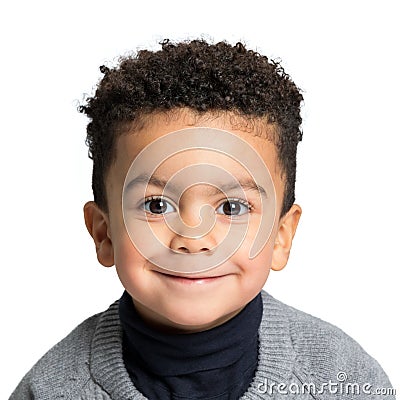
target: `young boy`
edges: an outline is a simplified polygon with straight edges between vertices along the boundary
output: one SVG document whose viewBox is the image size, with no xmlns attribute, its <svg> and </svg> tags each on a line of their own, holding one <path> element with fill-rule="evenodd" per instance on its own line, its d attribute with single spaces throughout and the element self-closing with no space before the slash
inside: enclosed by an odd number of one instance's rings
<svg viewBox="0 0 400 400">
<path fill-rule="evenodd" d="M 116 68 L 101 67 L 103 77 L 94 96 L 81 109 L 91 120 L 87 128 L 87 141 L 93 161 L 93 200 L 84 205 L 85 224 L 95 243 L 98 261 L 105 266 L 115 266 L 125 290 L 121 298 L 104 311 L 87 319 L 39 360 L 14 391 L 10 399 L 214 399 L 315 399 L 348 398 L 394 399 L 388 391 L 392 386 L 380 365 L 353 340 L 335 326 L 281 303 L 263 290 L 270 269 L 279 270 L 285 267 L 302 209 L 294 203 L 297 143 L 302 139 L 300 109 L 302 95 L 280 65 L 237 43 L 234 47 L 224 42 L 212 44 L 199 40 L 174 44 L 165 39 L 159 52 L 139 51 L 137 55 L 123 58 Z"/>
</svg>

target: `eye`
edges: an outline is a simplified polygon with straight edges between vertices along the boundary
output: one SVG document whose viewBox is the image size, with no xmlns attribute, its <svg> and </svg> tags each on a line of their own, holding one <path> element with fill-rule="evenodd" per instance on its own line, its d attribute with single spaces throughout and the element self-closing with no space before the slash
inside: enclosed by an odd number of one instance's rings
<svg viewBox="0 0 400 400">
<path fill-rule="evenodd" d="M 171 205 L 168 201 L 161 197 L 153 196 L 147 199 L 146 199 L 143 206 L 145 210 L 146 211 L 153 214 L 157 214 L 160 215 L 176 211 L 174 206 Z"/>
<path fill-rule="evenodd" d="M 224 214 L 228 216 L 240 216 L 245 214 L 251 211 L 252 207 L 249 203 L 243 200 L 239 199 L 229 199 L 220 205 L 217 209 L 217 213 Z"/>
</svg>

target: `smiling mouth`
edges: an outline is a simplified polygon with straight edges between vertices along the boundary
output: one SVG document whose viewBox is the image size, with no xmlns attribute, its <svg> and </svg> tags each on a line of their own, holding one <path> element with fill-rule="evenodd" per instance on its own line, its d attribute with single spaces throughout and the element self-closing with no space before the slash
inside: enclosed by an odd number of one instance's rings
<svg viewBox="0 0 400 400">
<path fill-rule="evenodd" d="M 171 281 L 180 282 L 178 283 L 195 284 L 199 284 L 210 283 L 218 280 L 230 274 L 211 276 L 198 276 L 190 277 L 186 276 L 174 275 L 157 271 L 154 271 Z"/>
<path fill-rule="evenodd" d="M 222 277 L 227 275 L 227 274 L 211 276 L 198 276 L 194 274 L 192 275 L 194 276 L 182 275 L 176 275 L 162 272 L 158 271 L 154 271 L 165 276 L 173 278 L 179 278 L 191 280 L 208 279 L 213 279 Z"/>
</svg>

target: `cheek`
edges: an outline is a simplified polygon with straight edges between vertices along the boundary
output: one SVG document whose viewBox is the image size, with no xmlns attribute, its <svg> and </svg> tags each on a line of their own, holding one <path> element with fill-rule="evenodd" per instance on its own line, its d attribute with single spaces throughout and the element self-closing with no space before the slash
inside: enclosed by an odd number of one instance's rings
<svg viewBox="0 0 400 400">
<path fill-rule="evenodd" d="M 124 227 L 119 227 L 119 229 L 113 229 L 112 234 L 112 241 L 114 253 L 115 262 L 116 266 L 120 267 L 124 265 L 130 261 L 130 259 L 136 257 L 137 251 Z"/>
<path fill-rule="evenodd" d="M 257 255 L 257 256 L 251 259 L 249 258 L 249 254 L 252 243 L 253 242 L 246 239 L 241 247 L 234 255 L 231 260 L 240 269 L 242 277 L 242 284 L 249 289 L 254 288 L 257 290 L 263 287 L 268 277 L 272 262 L 273 244 L 269 240 L 265 245 Z"/>
<path fill-rule="evenodd" d="M 122 283 L 126 288 L 139 281 L 139 275 L 143 270 L 147 262 L 147 261 L 139 251 L 135 247 L 127 234 L 123 234 L 118 239 L 118 241 L 113 241 L 114 253 L 114 260 L 117 273 Z"/>
<path fill-rule="evenodd" d="M 272 262 L 272 258 L 274 245 L 274 231 L 272 231 L 269 237 L 267 236 L 263 237 L 260 233 L 263 228 L 260 225 L 260 217 L 256 215 L 251 223 L 241 246 L 238 252 L 242 258 L 244 267 L 251 271 L 260 272 L 270 268 Z M 268 225 L 268 230 L 270 229 Z"/>
</svg>

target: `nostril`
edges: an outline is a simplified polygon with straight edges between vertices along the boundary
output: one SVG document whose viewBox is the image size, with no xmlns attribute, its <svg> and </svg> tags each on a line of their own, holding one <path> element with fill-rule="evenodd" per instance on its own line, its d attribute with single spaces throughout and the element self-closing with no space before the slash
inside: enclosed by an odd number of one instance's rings
<svg viewBox="0 0 400 400">
<path fill-rule="evenodd" d="M 188 248 L 184 247 L 180 247 L 175 251 L 183 253 L 190 253 L 190 250 Z M 209 252 L 210 250 L 207 248 L 201 248 L 200 250 L 195 253 L 205 252 Z"/>
</svg>

